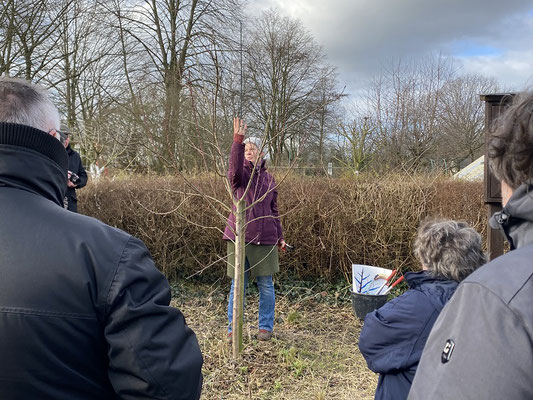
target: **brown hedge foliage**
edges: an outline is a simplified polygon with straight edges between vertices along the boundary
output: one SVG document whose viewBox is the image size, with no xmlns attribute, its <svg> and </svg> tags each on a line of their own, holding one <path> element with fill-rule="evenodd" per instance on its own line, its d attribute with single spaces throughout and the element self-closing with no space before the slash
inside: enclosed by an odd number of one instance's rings
<svg viewBox="0 0 533 400">
<path fill-rule="evenodd" d="M 294 251 L 281 255 L 282 272 L 301 279 L 336 279 L 342 276 L 349 278 L 352 262 L 406 270 L 418 267 L 412 256 L 412 243 L 419 221 L 427 216 L 435 215 L 467 221 L 485 236 L 486 208 L 483 203 L 481 183 L 459 182 L 437 177 L 393 175 L 386 176 L 364 175 L 349 179 L 310 178 L 290 176 L 283 181 L 279 188 L 279 206 L 286 241 L 295 247 Z M 79 192 L 80 211 L 126 231 L 143 240 L 151 252 L 156 264 L 170 279 L 195 275 L 211 280 L 223 277 L 225 273 L 225 247 L 221 238 L 227 214 L 224 204 L 229 204 L 229 198 L 221 179 L 208 176 L 189 177 L 187 182 L 182 177 L 159 177 L 134 176 L 111 180 L 103 180 L 90 184 Z M 195 196 L 191 184 L 220 203 L 207 202 L 205 198 Z"/>
</svg>

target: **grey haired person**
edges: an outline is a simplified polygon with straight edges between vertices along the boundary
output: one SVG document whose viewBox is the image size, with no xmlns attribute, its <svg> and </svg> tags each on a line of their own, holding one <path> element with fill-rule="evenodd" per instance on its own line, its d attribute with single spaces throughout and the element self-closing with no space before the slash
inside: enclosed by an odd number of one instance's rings
<svg viewBox="0 0 533 400">
<path fill-rule="evenodd" d="M 404 273 L 404 277 L 410 287 L 407 291 L 366 316 L 359 340 L 359 348 L 371 370 L 380 374 L 375 395 L 376 400 L 394 400 L 407 398 L 423 350 L 430 331 L 441 310 L 453 295 L 460 282 L 486 262 L 486 256 L 483 251 L 481 236 L 465 222 L 432 218 L 421 222 L 414 244 L 414 253 L 421 265 L 421 271 Z"/>
<path fill-rule="evenodd" d="M 235 198 L 244 198 L 246 204 L 249 208 L 246 214 L 247 222 L 244 234 L 245 238 L 245 266 L 244 283 L 245 289 L 249 279 L 253 278 L 257 282 L 259 293 L 258 331 L 256 337 L 259 341 L 269 341 L 272 337 L 275 319 L 275 290 L 272 275 L 279 271 L 278 250 L 285 250 L 287 245 L 284 239 L 278 209 L 278 192 L 274 177 L 267 171 L 264 155 L 264 150 L 260 139 L 256 137 L 245 137 L 247 130 L 247 126 L 242 118 L 234 118 L 234 137 L 231 149 L 228 172 L 228 176 Z M 235 268 L 234 264 L 235 254 L 236 222 L 234 208 L 228 218 L 223 237 L 227 245 L 227 275 L 232 279 L 228 302 L 228 337 L 231 343 L 233 339 L 232 329 L 235 283 Z"/>
<path fill-rule="evenodd" d="M 493 260 L 476 271 L 463 281 L 437 320 L 427 342 L 408 399 L 533 399 L 533 181 L 533 91 L 515 97 L 512 104 L 504 113 L 495 131 L 489 134 L 488 153 L 490 166 L 502 185 L 502 211 L 495 214 L 490 221 L 492 227 L 500 230 L 510 243 L 511 251 Z"/>
<path fill-rule="evenodd" d="M 424 269 L 433 276 L 460 282 L 485 263 L 487 259 L 482 247 L 482 239 L 478 232 L 469 226 L 466 222 L 434 218 L 430 218 L 423 222 L 418 231 L 414 244 L 414 253 Z"/>
<path fill-rule="evenodd" d="M 201 367 L 203 360 L 196 336 L 186 325 L 182 312 L 170 306 L 171 292 L 168 282 L 157 269 L 146 247 L 140 240 L 90 217 L 70 212 L 63 208 L 63 199 L 67 186 L 68 160 L 64 145 L 60 141 L 60 121 L 58 112 L 44 88 L 20 79 L 0 77 L 0 333 L 0 398 L 4 400 L 19 399 L 199 399 L 202 385 Z"/>
</svg>

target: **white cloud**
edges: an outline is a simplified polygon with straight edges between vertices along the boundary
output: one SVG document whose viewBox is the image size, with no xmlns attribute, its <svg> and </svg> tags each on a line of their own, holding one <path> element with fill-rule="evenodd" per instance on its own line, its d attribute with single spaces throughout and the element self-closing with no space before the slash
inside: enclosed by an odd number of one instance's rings
<svg viewBox="0 0 533 400">
<path fill-rule="evenodd" d="M 471 56 L 457 56 L 466 71 L 479 72 L 496 77 L 504 85 L 521 86 L 529 78 L 528 71 L 533 66 L 529 43 L 533 34 L 533 5 L 531 0 L 439 0 L 295 0 L 283 2 L 279 0 L 251 0 L 249 10 L 256 15 L 267 8 L 276 7 L 284 14 L 300 19 L 323 47 L 331 63 L 338 66 L 341 80 L 348 85 L 348 90 L 354 92 L 358 90 L 358 86 L 390 60 L 399 58 L 408 59 L 423 56 L 431 52 L 442 52 L 453 56 L 457 43 L 468 42 L 471 47 L 482 46 L 495 49 L 497 55 Z"/>
<path fill-rule="evenodd" d="M 466 72 L 483 74 L 483 75 L 495 77 L 502 86 L 502 90 L 511 91 L 519 91 L 533 87 L 533 50 L 528 50 L 524 51 L 510 51 L 503 54 L 494 56 L 479 56 L 464 58 L 458 58 L 458 62 L 462 65 L 462 69 Z"/>
</svg>

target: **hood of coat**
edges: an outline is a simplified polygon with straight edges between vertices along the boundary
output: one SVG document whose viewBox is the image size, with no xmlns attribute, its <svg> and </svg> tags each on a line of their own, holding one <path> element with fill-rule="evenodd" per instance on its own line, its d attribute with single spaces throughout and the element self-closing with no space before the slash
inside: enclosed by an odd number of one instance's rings
<svg viewBox="0 0 533 400">
<path fill-rule="evenodd" d="M 491 227 L 495 229 L 499 229 L 510 244 L 512 250 L 528 244 L 533 243 L 533 184 L 523 184 L 515 190 L 506 205 L 501 211 L 496 213 L 491 217 L 490 222 Z"/>
<path fill-rule="evenodd" d="M 444 306 L 454 293 L 458 285 L 457 281 L 436 278 L 428 272 L 423 270 L 424 271 L 412 272 L 408 272 L 404 274 L 405 279 L 411 289 L 420 291 L 427 295 L 427 296 L 437 311 L 441 311 Z"/>
<path fill-rule="evenodd" d="M 38 194 L 61 205 L 67 186 L 68 157 L 64 147 L 57 139 L 43 131 L 23 125 L 8 123 L 0 123 L 0 186 L 5 186 L 17 188 Z"/>
</svg>

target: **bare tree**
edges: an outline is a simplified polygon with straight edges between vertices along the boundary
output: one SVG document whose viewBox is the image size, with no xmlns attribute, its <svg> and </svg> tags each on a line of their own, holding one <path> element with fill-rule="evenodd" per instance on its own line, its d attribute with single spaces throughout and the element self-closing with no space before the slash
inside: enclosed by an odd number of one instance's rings
<svg viewBox="0 0 533 400">
<path fill-rule="evenodd" d="M 183 109 L 186 104 L 187 93 L 184 89 L 190 81 L 197 82 L 200 78 L 197 72 L 202 71 L 202 62 L 210 61 L 209 52 L 213 42 L 212 36 L 224 33 L 223 25 L 236 24 L 240 7 L 239 0 L 221 0 L 216 2 L 207 0 L 150 0 L 124 1 L 116 0 L 111 10 L 114 14 L 116 27 L 119 31 L 122 50 L 124 72 L 130 93 L 132 109 L 140 126 L 146 131 L 150 147 L 154 149 L 153 154 L 163 168 L 183 169 L 186 151 L 186 127 L 183 123 Z M 214 42 L 222 44 L 223 40 Z M 149 93 L 151 97 L 144 97 Z"/>
<path fill-rule="evenodd" d="M 66 0 L 52 0 L 48 1 L 28 0 L 9 0 L 1 5 L 1 13 L 5 14 L 8 23 L 7 32 L 8 43 L 6 52 L 15 57 L 8 58 L 9 64 L 9 72 L 13 75 L 21 76 L 28 80 L 39 81 L 55 66 L 55 50 L 59 37 L 56 30 L 60 19 L 68 9 L 70 1 Z"/>
<path fill-rule="evenodd" d="M 458 168 L 464 161 L 471 162 L 481 155 L 484 142 L 483 136 L 485 112 L 483 103 L 479 99 L 479 94 L 494 93 L 500 90 L 495 79 L 486 77 L 476 74 L 466 74 L 448 82 L 443 86 L 441 100 L 439 106 L 439 122 L 441 133 L 437 146 L 439 156 L 447 160 Z"/>
<path fill-rule="evenodd" d="M 336 159 L 342 165 L 347 168 L 355 175 L 365 169 L 370 161 L 375 144 L 375 124 L 371 121 L 369 117 L 356 117 L 350 121 L 344 122 L 339 122 L 337 126 L 338 140 L 338 146 L 339 152 L 344 157 Z"/>
<path fill-rule="evenodd" d="M 440 56 L 429 56 L 421 62 L 406 63 L 401 61 L 392 64 L 372 80 L 367 95 L 367 110 L 376 122 L 380 138 L 383 158 L 391 165 L 407 165 L 415 168 L 426 165 L 433 151 L 437 140 L 440 134 L 439 117 L 439 104 L 443 95 L 442 88 L 445 83 L 450 81 L 455 74 L 455 70 L 451 59 Z"/>
<path fill-rule="evenodd" d="M 303 114 L 308 116 L 304 120 L 304 124 L 302 128 L 306 135 L 297 135 L 289 144 L 289 154 L 294 154 L 303 162 L 320 166 L 324 166 L 325 162 L 331 160 L 328 154 L 336 142 L 337 130 L 337 121 L 342 118 L 343 112 L 340 101 L 345 96 L 341 91 L 338 86 L 336 69 L 332 66 L 328 65 L 324 65 L 321 69 L 320 74 L 320 79 L 316 88 L 306 105 Z M 296 143 L 295 149 L 291 144 Z M 290 156 L 289 161 L 295 157 Z"/>
<path fill-rule="evenodd" d="M 372 79 L 368 87 L 363 104 L 363 113 L 372 117 L 376 124 L 379 149 L 374 155 L 374 165 L 407 168 L 457 168 L 466 160 L 472 160 L 479 156 L 483 141 L 484 110 L 478 94 L 497 91 L 498 87 L 494 79 L 474 74 L 461 75 L 450 58 L 439 55 L 429 57 L 417 62 L 407 62 L 399 61 L 390 65 Z"/>
<path fill-rule="evenodd" d="M 0 3 L 0 37 L 2 37 L 2 41 L 0 41 L 0 74 L 5 74 L 9 75 L 11 71 L 12 65 L 18 56 L 20 49 L 16 44 L 15 25 L 16 12 L 15 7 L 15 0 L 7 0 Z"/>
<path fill-rule="evenodd" d="M 313 96 L 322 85 L 323 90 L 330 87 L 323 80 L 334 79 L 334 72 L 324 68 L 325 56 L 310 34 L 298 20 L 280 16 L 275 10 L 265 11 L 254 23 L 248 34 L 247 82 L 250 91 L 249 108 L 257 129 L 264 131 L 268 141 L 270 155 L 275 165 L 279 165 L 287 144 L 300 142 L 302 137 L 308 137 L 303 115 L 322 110 L 332 101 L 327 101 L 322 104 L 314 102 L 315 106 L 311 111 L 308 106 L 313 101 Z M 323 100 L 330 100 L 331 94 L 326 93 Z"/>
</svg>

